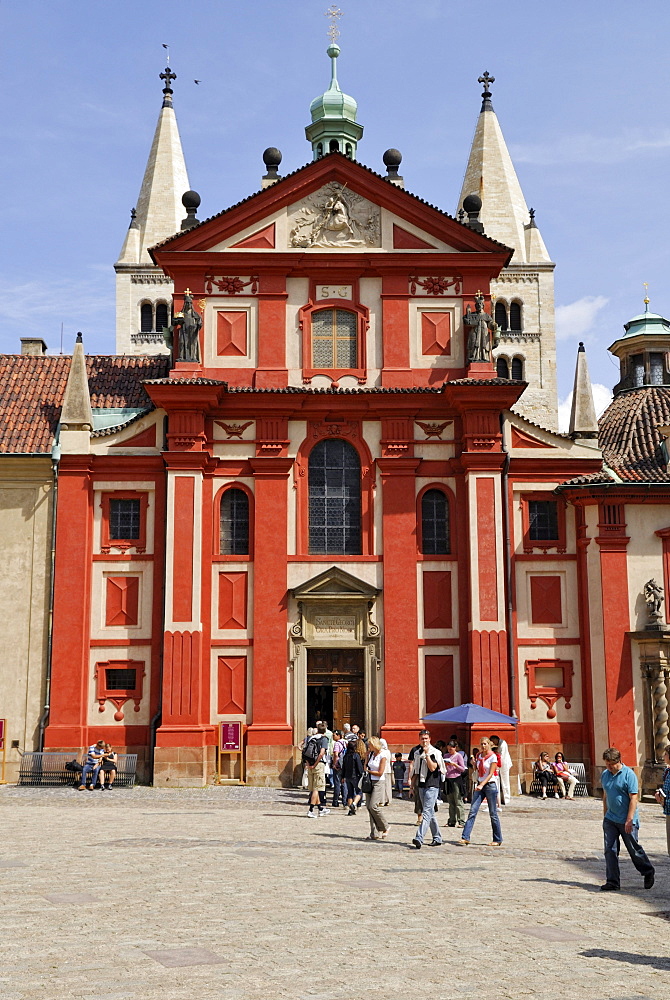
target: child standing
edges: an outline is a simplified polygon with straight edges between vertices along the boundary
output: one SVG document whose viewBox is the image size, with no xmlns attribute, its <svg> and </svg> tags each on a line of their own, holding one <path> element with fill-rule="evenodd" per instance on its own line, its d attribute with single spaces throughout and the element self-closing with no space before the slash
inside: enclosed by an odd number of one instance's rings
<svg viewBox="0 0 670 1000">
<path fill-rule="evenodd" d="M 402 800 L 405 786 L 405 780 L 406 766 L 402 759 L 402 753 L 399 752 L 394 755 L 395 759 L 392 765 L 392 769 L 394 778 L 397 795 Z"/>
</svg>

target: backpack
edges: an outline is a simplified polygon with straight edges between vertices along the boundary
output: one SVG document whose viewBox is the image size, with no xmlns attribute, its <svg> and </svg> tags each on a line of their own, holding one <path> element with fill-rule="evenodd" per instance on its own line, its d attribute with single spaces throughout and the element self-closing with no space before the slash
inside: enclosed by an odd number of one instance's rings
<svg viewBox="0 0 670 1000">
<path fill-rule="evenodd" d="M 302 751 L 302 764 L 311 766 L 315 764 L 320 754 L 321 748 L 317 741 L 317 737 L 310 737 Z"/>
</svg>

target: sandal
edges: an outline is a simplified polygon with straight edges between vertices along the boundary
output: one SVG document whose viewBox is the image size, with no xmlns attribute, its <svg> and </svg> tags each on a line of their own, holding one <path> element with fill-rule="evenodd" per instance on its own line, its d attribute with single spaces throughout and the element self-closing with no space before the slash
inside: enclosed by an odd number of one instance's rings
<svg viewBox="0 0 670 1000">
<path fill-rule="evenodd" d="M 462 839 L 460 840 L 455 843 L 459 846 L 463 846 L 465 847 L 470 846 L 470 841 L 468 840 Z"/>
<path fill-rule="evenodd" d="M 502 847 L 502 842 L 498 842 L 492 841 L 494 842 L 491 842 L 486 846 L 499 848 Z"/>
</svg>

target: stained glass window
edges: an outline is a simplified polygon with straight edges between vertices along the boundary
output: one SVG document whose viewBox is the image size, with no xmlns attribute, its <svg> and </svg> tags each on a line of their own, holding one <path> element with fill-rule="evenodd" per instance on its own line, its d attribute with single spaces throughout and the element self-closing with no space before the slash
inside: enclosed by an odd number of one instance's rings
<svg viewBox="0 0 670 1000">
<path fill-rule="evenodd" d="M 140 500 L 132 498 L 112 499 L 110 501 L 110 513 L 109 534 L 110 540 L 140 539 Z"/>
<path fill-rule="evenodd" d="M 328 439 L 320 442 L 311 450 L 309 461 L 309 554 L 361 554 L 361 474 L 359 456 L 352 444 L 340 439 Z"/>
<path fill-rule="evenodd" d="M 243 490 L 232 488 L 225 491 L 221 499 L 220 510 L 220 553 L 231 555 L 249 555 L 249 502 L 247 494 Z"/>
<path fill-rule="evenodd" d="M 350 311 L 339 309 L 327 309 L 314 312 L 312 319 L 312 368 L 317 369 L 357 368 L 357 315 Z"/>
<path fill-rule="evenodd" d="M 559 539 L 558 513 L 558 506 L 556 501 L 529 501 L 529 529 L 530 539 L 536 541 L 550 541 Z"/>
<path fill-rule="evenodd" d="M 421 535 L 422 541 L 422 553 L 431 555 L 450 554 L 449 507 L 446 495 L 441 489 L 429 489 L 423 495 L 421 505 L 422 529 Z"/>
</svg>

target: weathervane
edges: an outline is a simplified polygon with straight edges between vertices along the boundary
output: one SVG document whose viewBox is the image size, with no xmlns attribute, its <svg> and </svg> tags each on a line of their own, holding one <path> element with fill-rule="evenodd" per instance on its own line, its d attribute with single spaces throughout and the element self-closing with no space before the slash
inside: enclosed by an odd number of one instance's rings
<svg viewBox="0 0 670 1000">
<path fill-rule="evenodd" d="M 328 29 L 328 33 L 332 44 L 335 44 L 340 34 L 338 26 L 338 19 L 342 17 L 344 13 L 334 4 L 331 5 L 325 13 L 323 14 L 330 19 L 330 24 Z"/>
</svg>

